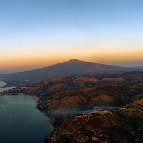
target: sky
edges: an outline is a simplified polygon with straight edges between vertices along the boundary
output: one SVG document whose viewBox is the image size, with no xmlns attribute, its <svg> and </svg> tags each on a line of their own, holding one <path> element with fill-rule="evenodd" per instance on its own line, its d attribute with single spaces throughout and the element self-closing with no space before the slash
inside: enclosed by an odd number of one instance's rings
<svg viewBox="0 0 143 143">
<path fill-rule="evenodd" d="M 0 73 L 4 73 L 34 69 L 73 59 L 77 59 L 87 61 L 109 64 L 125 66 L 138 66 L 143 65 L 143 1 L 141 0 L 0 0 Z"/>
</svg>

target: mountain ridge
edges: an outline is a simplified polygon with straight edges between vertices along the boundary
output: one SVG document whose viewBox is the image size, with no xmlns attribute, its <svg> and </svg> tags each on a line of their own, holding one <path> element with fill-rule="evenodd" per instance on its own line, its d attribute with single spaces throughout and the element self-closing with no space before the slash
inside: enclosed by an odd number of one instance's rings
<svg viewBox="0 0 143 143">
<path fill-rule="evenodd" d="M 114 73 L 130 71 L 130 68 L 117 66 L 111 65 L 101 64 L 99 63 L 87 62 L 75 59 L 71 59 L 71 60 L 61 63 L 59 63 L 49 66 L 38 69 L 36 69 L 28 71 L 21 72 L 8 74 L 0 74 L 0 80 L 2 80 L 8 83 L 20 84 L 23 83 L 34 82 L 47 79 L 51 79 L 57 76 L 72 76 L 90 74 L 95 74 Z"/>
</svg>

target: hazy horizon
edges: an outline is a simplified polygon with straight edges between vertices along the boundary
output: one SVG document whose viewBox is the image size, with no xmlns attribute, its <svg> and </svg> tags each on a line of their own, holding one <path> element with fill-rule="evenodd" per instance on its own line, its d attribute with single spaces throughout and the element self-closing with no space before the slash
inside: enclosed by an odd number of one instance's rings
<svg viewBox="0 0 143 143">
<path fill-rule="evenodd" d="M 1 20 L 0 25 L 1 29 L 0 36 L 0 73 L 6 73 L 29 70 L 43 67 L 66 61 L 70 59 L 77 59 L 85 61 L 115 65 L 124 66 L 143 66 L 143 40 L 142 42 L 143 34 L 143 8 L 142 10 L 143 1 L 141 0 L 94 0 L 45 0 L 12 0 L 2 0 L 0 3 L 0 18 Z"/>
<path fill-rule="evenodd" d="M 12 73 L 23 72 L 32 70 L 41 69 L 47 67 L 54 66 L 52 65 L 60 64 L 65 62 L 69 62 L 71 60 L 76 60 L 84 62 L 88 62 L 97 63 L 97 62 L 88 61 L 84 61 L 79 59 L 68 59 L 68 60 L 55 63 L 47 65 L 45 65 L 37 67 L 23 69 L 17 70 L 18 69 L 10 70 L 0 70 L 0 74 L 7 74 Z M 106 63 L 98 63 L 101 64 L 110 65 L 124 67 L 132 67 L 130 68 L 141 67 L 142 69 L 143 65 L 128 66 L 126 65 L 127 66 L 123 65 L 114 64 Z"/>
</svg>

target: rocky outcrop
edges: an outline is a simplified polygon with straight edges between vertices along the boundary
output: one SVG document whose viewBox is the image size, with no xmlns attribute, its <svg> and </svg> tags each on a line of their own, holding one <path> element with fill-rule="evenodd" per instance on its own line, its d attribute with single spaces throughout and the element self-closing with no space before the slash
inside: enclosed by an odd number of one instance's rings
<svg viewBox="0 0 143 143">
<path fill-rule="evenodd" d="M 71 119 L 66 120 L 59 128 L 55 129 L 53 133 L 47 138 L 45 139 L 44 143 L 139 143 L 143 142 L 143 100 L 139 100 L 135 102 L 127 105 L 123 107 L 115 109 L 107 109 L 101 110 L 97 112 L 88 113 L 83 115 L 77 116 Z"/>
</svg>

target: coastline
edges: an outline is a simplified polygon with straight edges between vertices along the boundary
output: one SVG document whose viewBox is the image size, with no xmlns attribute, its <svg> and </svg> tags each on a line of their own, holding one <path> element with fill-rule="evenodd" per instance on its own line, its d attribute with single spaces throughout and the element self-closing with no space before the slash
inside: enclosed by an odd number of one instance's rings
<svg viewBox="0 0 143 143">
<path fill-rule="evenodd" d="M 50 119 L 50 122 L 54 128 L 54 131 L 46 136 L 44 142 L 45 143 L 52 141 L 52 139 L 56 131 L 56 136 L 59 136 L 60 134 L 59 130 L 63 132 L 64 129 L 62 127 L 66 128 L 66 125 L 68 125 L 75 119 L 79 117 L 83 117 L 83 121 L 90 114 L 103 113 L 100 111 L 113 111 L 115 114 L 115 118 L 121 115 L 116 114 L 116 112 L 119 113 L 118 111 L 122 110 L 122 112 L 127 114 L 125 106 L 143 97 L 143 90 L 142 77 L 137 80 L 135 79 L 130 81 L 130 75 L 129 79 L 125 79 L 124 83 L 116 83 L 116 85 L 112 84 L 106 85 L 108 84 L 102 85 L 104 84 L 98 86 L 96 81 L 91 81 L 92 77 L 91 77 L 89 82 L 86 77 L 86 81 L 83 77 L 84 81 L 79 77 L 72 78 L 66 77 L 60 79 L 56 79 L 52 81 L 48 81 L 44 80 L 37 83 L 22 85 L 20 85 L 4 93 L 11 95 L 23 94 L 27 94 L 33 96 L 36 103 L 36 108 L 42 112 L 46 116 Z M 81 122 L 82 125 L 82 119 L 76 122 Z M 88 126 L 92 125 L 87 123 L 86 125 Z M 61 142 L 53 142 L 54 143 L 61 143 Z M 75 132 L 72 134 L 76 134 L 76 130 Z M 103 104 L 105 106 L 100 106 Z M 133 108 L 137 109 L 134 106 Z M 104 122 L 101 124 L 104 125 Z M 68 143 L 66 142 L 62 142 L 63 143 Z M 113 107 L 113 105 L 117 105 Z M 86 127 L 82 129 L 86 129 Z M 111 121 L 112 123 L 112 118 Z"/>
</svg>

